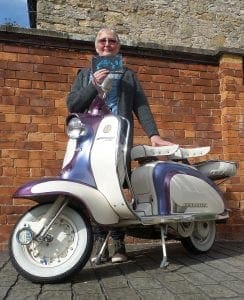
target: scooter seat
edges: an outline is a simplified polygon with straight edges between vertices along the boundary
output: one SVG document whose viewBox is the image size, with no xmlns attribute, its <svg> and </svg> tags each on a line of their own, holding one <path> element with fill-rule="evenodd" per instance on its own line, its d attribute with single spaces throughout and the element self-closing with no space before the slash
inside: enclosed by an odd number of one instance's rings
<svg viewBox="0 0 244 300">
<path fill-rule="evenodd" d="M 134 160 L 139 160 L 144 158 L 160 156 L 171 155 L 176 152 L 179 147 L 179 145 L 175 144 L 177 145 L 167 146 L 159 146 L 155 147 L 147 145 L 140 145 L 134 146 L 131 150 L 131 159 Z"/>
<path fill-rule="evenodd" d="M 203 156 L 207 154 L 210 150 L 210 148 L 208 145 L 207 147 L 203 147 L 189 148 L 181 148 L 179 147 L 176 152 L 171 155 L 170 154 L 170 159 L 179 160 L 187 159 L 190 158 Z"/>
<path fill-rule="evenodd" d="M 145 158 L 159 156 L 169 156 L 170 159 L 179 160 L 185 159 L 193 157 L 197 157 L 206 155 L 210 150 L 210 147 L 187 148 L 182 148 L 178 145 L 166 146 L 162 146 L 156 147 L 145 145 L 138 145 L 134 147 L 133 147 L 131 151 L 131 159 L 134 160 L 139 160 Z"/>
<path fill-rule="evenodd" d="M 213 180 L 215 180 L 227 178 L 235 175 L 237 170 L 237 163 L 228 161 L 216 160 L 211 160 L 203 162 L 196 164 L 192 165 L 206 176 Z"/>
</svg>

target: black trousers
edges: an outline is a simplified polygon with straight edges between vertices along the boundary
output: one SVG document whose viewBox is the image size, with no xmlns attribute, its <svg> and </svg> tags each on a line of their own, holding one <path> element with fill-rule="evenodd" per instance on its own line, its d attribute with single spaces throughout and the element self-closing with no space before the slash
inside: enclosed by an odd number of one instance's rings
<svg viewBox="0 0 244 300">
<path fill-rule="evenodd" d="M 100 238 L 105 239 L 108 233 L 108 230 L 100 226 L 95 226 L 94 229 L 95 238 L 96 240 Z M 126 233 L 122 230 L 112 230 L 111 232 L 111 236 L 113 240 L 124 240 L 125 234 Z"/>
</svg>

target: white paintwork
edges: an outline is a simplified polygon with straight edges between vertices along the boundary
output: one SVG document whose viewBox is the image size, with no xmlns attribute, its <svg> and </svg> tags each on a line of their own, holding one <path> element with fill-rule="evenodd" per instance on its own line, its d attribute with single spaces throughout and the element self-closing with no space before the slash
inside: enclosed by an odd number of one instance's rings
<svg viewBox="0 0 244 300">
<path fill-rule="evenodd" d="M 224 205 L 222 200 L 220 196 L 214 188 L 213 188 L 203 180 L 194 176 L 183 174 L 176 174 L 171 178 L 170 183 L 170 196 L 172 204 L 172 210 L 173 208 L 173 203 L 186 209 L 183 211 L 186 213 L 201 213 L 199 212 L 218 214 L 223 213 L 224 209 Z"/>
<path fill-rule="evenodd" d="M 90 158 L 91 166 L 94 176 L 97 187 L 104 195 L 112 207 L 119 215 L 123 219 L 134 219 L 136 218 L 127 205 L 126 199 L 123 195 L 121 185 L 119 181 L 117 173 L 118 163 L 119 163 L 121 167 L 121 160 L 124 156 L 124 154 L 119 152 L 122 150 L 119 144 L 119 133 L 120 125 L 119 118 L 113 115 L 109 115 L 104 118 L 101 122 L 98 129 L 93 145 Z"/>
<path fill-rule="evenodd" d="M 137 206 L 136 211 L 140 216 L 145 215 L 158 215 L 158 208 L 157 199 L 154 186 L 152 174 L 155 166 L 159 162 L 152 162 L 137 168 L 133 171 L 131 177 L 131 181 L 134 191 L 137 196 Z M 148 205 L 144 204 L 148 202 Z"/>
<path fill-rule="evenodd" d="M 63 168 L 70 162 L 73 157 L 76 147 L 77 141 L 76 139 L 69 139 L 67 145 L 65 154 L 62 167 Z"/>
<path fill-rule="evenodd" d="M 76 197 L 82 200 L 88 208 L 97 222 L 104 225 L 109 224 L 116 224 L 120 218 L 118 216 L 111 207 L 106 199 L 102 193 L 91 187 L 81 184 L 75 182 L 58 180 L 54 180 L 41 183 L 38 183 L 32 187 L 31 192 L 34 194 L 42 194 L 43 192 L 48 193 L 55 193 L 59 194 L 63 192 L 70 193 Z"/>
</svg>

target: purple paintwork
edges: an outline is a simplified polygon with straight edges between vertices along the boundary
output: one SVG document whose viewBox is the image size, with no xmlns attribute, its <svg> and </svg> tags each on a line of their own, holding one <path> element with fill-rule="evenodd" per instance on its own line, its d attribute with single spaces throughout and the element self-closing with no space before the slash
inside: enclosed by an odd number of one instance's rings
<svg viewBox="0 0 244 300">
<path fill-rule="evenodd" d="M 158 201 L 158 210 L 160 215 L 169 215 L 171 211 L 170 190 L 170 182 L 172 177 L 177 174 L 185 174 L 199 178 L 206 182 L 214 188 L 220 195 L 222 198 L 222 193 L 214 183 L 207 177 L 197 170 L 193 168 L 186 165 L 180 164 L 173 162 L 161 162 L 163 163 L 158 163 L 155 167 L 153 171 L 153 180 Z"/>
</svg>

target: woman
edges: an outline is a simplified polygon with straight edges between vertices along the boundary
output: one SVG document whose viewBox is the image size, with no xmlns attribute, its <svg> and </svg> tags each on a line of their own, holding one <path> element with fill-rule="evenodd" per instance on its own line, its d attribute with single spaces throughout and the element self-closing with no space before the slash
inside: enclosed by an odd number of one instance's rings
<svg viewBox="0 0 244 300">
<path fill-rule="evenodd" d="M 112 87 L 106 98 L 106 103 L 112 112 L 128 119 L 131 125 L 130 139 L 129 146 L 132 146 L 133 134 L 133 111 L 150 140 L 153 146 L 162 146 L 171 145 L 173 144 L 160 138 L 158 131 L 145 94 L 140 84 L 133 71 L 125 67 L 124 66 L 122 74 L 116 74 L 112 84 Z M 90 69 L 84 68 L 79 70 L 77 77 L 67 98 L 67 105 L 70 112 L 83 112 L 87 110 L 98 93 L 96 85 L 101 85 L 110 72 L 106 69 L 100 69 L 92 74 Z M 118 55 L 120 48 L 120 41 L 118 36 L 114 30 L 107 28 L 102 28 L 97 34 L 95 41 L 95 48 L 98 55 L 103 56 Z M 124 239 L 124 231 L 114 231 L 110 234 L 113 240 L 114 252 L 112 258 L 112 262 L 123 262 L 127 260 Z M 97 237 L 98 247 L 100 247 L 108 233 L 99 227 L 97 231 Z M 107 248 L 102 258 L 103 261 L 107 261 L 109 257 L 108 249 Z"/>
</svg>

